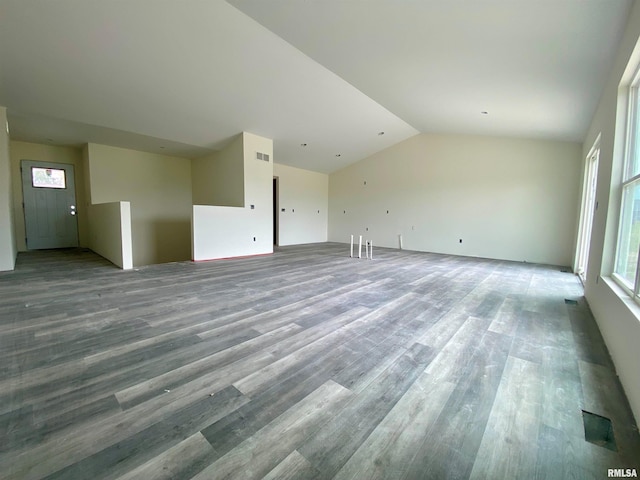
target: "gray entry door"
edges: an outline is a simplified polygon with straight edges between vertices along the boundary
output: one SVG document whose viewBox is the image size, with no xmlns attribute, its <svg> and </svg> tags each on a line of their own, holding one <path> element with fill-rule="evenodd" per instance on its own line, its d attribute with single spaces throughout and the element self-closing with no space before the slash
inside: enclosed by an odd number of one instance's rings
<svg viewBox="0 0 640 480">
<path fill-rule="evenodd" d="M 64 248 L 78 246 L 78 239 L 74 174 L 73 165 L 57 163 L 22 160 L 21 164 L 24 206 L 27 248 L 31 250 L 36 249 Z"/>
</svg>

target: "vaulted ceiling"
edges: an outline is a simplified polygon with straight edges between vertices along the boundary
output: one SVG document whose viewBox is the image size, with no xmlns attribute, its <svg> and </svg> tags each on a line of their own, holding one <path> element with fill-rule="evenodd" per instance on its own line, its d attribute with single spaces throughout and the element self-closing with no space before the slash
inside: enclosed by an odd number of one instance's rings
<svg viewBox="0 0 640 480">
<path fill-rule="evenodd" d="M 420 132 L 480 134 L 575 141 L 582 141 L 612 64 L 632 1 L 572 0 L 199 0 L 0 0 L 0 105 L 7 106 L 12 139 L 60 145 L 94 142 L 193 158 L 220 147 L 242 130 L 274 139 L 275 161 L 321 172 L 332 172 Z"/>
</svg>

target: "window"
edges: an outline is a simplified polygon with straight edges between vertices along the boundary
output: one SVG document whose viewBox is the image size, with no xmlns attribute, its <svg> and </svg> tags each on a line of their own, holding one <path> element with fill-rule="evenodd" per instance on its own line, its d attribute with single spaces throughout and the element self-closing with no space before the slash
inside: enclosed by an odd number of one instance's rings
<svg viewBox="0 0 640 480">
<path fill-rule="evenodd" d="M 627 130 L 625 166 L 623 170 L 622 187 L 622 200 L 615 265 L 613 277 L 621 284 L 633 293 L 634 297 L 638 298 L 640 287 L 638 276 L 639 271 L 640 231 L 640 96 L 639 92 L 640 82 L 640 70 L 636 75 L 629 92 L 629 110 Z"/>
<path fill-rule="evenodd" d="M 618 252 L 615 272 L 629 289 L 636 291 L 636 279 L 638 268 L 638 253 L 640 246 L 640 184 L 637 180 L 627 183 L 623 188 L 622 214 L 621 217 L 619 235 Z"/>
<path fill-rule="evenodd" d="M 31 167 L 32 179 L 32 186 L 35 188 L 41 188 L 66 189 L 66 181 L 65 170 L 61 169 Z"/>
<path fill-rule="evenodd" d="M 596 204 L 597 173 L 598 171 L 600 134 L 598 136 L 585 161 L 585 172 L 579 234 L 576 259 L 575 272 L 579 275 L 583 282 L 586 282 L 591 236 Z"/>
</svg>

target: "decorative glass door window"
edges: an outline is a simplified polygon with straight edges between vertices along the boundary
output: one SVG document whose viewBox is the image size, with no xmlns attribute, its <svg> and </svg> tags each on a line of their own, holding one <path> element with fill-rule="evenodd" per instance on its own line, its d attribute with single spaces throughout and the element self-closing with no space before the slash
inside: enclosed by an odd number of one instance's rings
<svg viewBox="0 0 640 480">
<path fill-rule="evenodd" d="M 65 172 L 63 169 L 45 168 L 31 167 L 32 177 L 32 186 L 35 188 L 41 188 L 66 189 L 66 181 Z"/>
</svg>

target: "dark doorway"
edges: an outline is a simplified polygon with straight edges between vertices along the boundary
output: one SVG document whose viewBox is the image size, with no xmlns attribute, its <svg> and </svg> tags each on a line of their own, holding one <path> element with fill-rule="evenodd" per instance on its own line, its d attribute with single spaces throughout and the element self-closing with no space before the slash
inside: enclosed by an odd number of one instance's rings
<svg viewBox="0 0 640 480">
<path fill-rule="evenodd" d="M 278 246 L 278 177 L 274 177 L 273 180 L 273 242 L 274 246 Z"/>
</svg>

